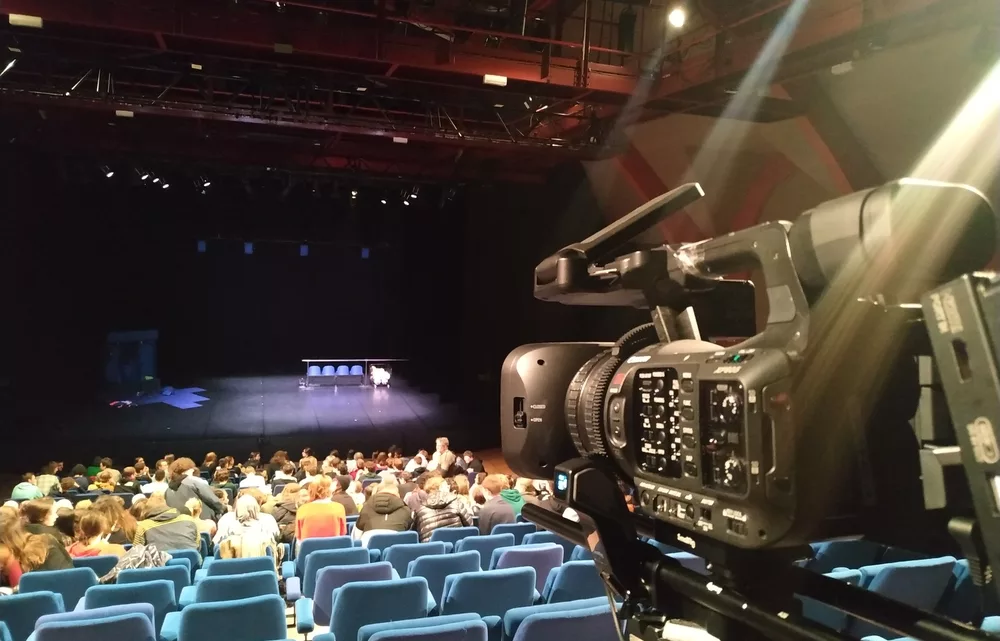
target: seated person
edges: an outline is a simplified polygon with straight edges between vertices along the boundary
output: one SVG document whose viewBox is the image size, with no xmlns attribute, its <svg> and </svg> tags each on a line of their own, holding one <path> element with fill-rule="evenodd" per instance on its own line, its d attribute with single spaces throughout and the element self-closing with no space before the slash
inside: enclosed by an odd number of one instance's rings
<svg viewBox="0 0 1000 641">
<path fill-rule="evenodd" d="M 60 482 L 57 490 L 53 497 L 56 498 L 70 498 L 80 493 L 80 489 L 74 477 L 64 477 Z"/>
<path fill-rule="evenodd" d="M 109 543 L 107 539 L 111 533 L 111 526 L 104 514 L 93 510 L 88 510 L 81 516 L 76 541 L 69 546 L 68 553 L 74 558 L 104 555 L 113 555 L 119 557 L 123 556 L 126 551 L 122 545 Z"/>
<path fill-rule="evenodd" d="M 276 471 L 272 480 L 272 484 L 281 482 L 288 483 L 293 483 L 297 481 L 295 474 L 295 466 L 291 461 L 287 461 L 283 464 L 282 468 Z"/>
<path fill-rule="evenodd" d="M 374 486 L 376 488 L 371 500 L 367 501 L 361 511 L 354 529 L 359 535 L 370 530 L 384 530 L 397 532 L 408 531 L 412 525 L 413 519 L 412 512 L 399 496 L 399 487 L 396 482 L 386 480 Z"/>
<path fill-rule="evenodd" d="M 138 494 L 142 492 L 142 487 L 137 478 L 137 470 L 131 466 L 123 469 L 120 481 L 115 488 L 115 493 L 130 494 Z"/>
<path fill-rule="evenodd" d="M 158 468 L 154 473 L 153 481 L 142 486 L 141 491 L 147 495 L 151 495 L 155 493 L 164 494 L 169 487 L 169 484 L 166 480 L 167 471 L 163 468 Z"/>
<path fill-rule="evenodd" d="M 24 522 L 25 531 L 32 534 L 48 534 L 60 538 L 60 533 L 54 526 L 56 512 L 53 498 L 45 498 L 32 500 L 21 503 L 20 508 L 20 514 Z"/>
<path fill-rule="evenodd" d="M 212 536 L 216 533 L 217 529 L 216 523 L 211 520 L 207 520 L 202 518 L 203 507 L 201 501 L 196 498 L 191 498 L 186 502 L 185 506 L 193 518 L 196 519 L 196 525 L 198 526 L 199 534 L 206 533 Z"/>
<path fill-rule="evenodd" d="M 153 544 L 161 551 L 180 549 L 200 549 L 200 538 L 197 525 L 194 518 L 168 506 L 163 495 L 155 494 L 144 502 L 144 519 L 138 523 L 133 543 L 137 545 Z"/>
<path fill-rule="evenodd" d="M 299 506 L 296 515 L 296 540 L 301 541 L 308 538 L 343 536 L 347 533 L 345 510 L 341 504 L 332 501 L 331 478 L 324 476 L 319 476 L 308 486 L 309 501 Z"/>
<path fill-rule="evenodd" d="M 440 528 L 455 527 L 467 527 L 473 525 L 473 516 L 471 511 L 464 501 L 457 495 L 450 493 L 445 479 L 440 476 L 434 476 L 427 481 L 425 485 L 427 497 L 420 509 L 416 511 L 412 528 L 418 532 L 421 543 L 429 541 L 433 531 Z"/>
<path fill-rule="evenodd" d="M 107 469 L 99 472 L 93 483 L 88 488 L 88 492 L 93 492 L 109 494 L 115 491 L 116 485 L 114 481 L 114 477 L 111 470 Z"/>
<path fill-rule="evenodd" d="M 43 497 L 43 494 L 37 486 L 36 478 L 34 474 L 29 472 L 22 475 L 22 481 L 15 486 L 11 493 L 11 499 L 18 500 L 24 500 L 39 499 Z"/>
</svg>

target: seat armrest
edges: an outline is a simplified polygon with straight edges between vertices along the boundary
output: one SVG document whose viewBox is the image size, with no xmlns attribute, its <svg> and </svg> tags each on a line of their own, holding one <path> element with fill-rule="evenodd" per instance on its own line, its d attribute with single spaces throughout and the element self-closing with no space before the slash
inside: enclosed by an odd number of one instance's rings
<svg viewBox="0 0 1000 641">
<path fill-rule="evenodd" d="M 301 634 L 307 634 L 312 632 L 315 628 L 315 626 L 312 609 L 313 605 L 313 600 L 309 598 L 301 598 L 295 602 L 294 608 L 297 632 Z"/>
<path fill-rule="evenodd" d="M 286 601 L 295 602 L 302 598 L 301 589 L 301 580 L 297 577 L 293 577 L 285 580 L 286 593 Z"/>
</svg>

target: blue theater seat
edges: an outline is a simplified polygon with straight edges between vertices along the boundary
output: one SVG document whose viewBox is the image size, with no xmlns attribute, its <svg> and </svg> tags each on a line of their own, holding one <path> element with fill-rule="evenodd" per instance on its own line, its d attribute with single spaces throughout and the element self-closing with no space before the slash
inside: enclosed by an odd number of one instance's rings
<svg viewBox="0 0 1000 641">
<path fill-rule="evenodd" d="M 533 523 L 525 522 L 526 523 L 500 524 L 494 526 L 490 534 L 493 535 L 509 533 L 514 535 L 515 541 L 515 545 L 521 545 L 525 536 L 532 533 L 536 532 L 536 527 Z"/>
<path fill-rule="evenodd" d="M 397 532 L 381 534 L 373 534 L 367 544 L 367 548 L 372 557 L 372 561 L 379 561 L 384 550 L 394 545 L 405 544 L 414 544 L 419 543 L 419 537 L 417 532 L 413 531 L 405 531 L 403 532 Z"/>
<path fill-rule="evenodd" d="M 436 629 L 440 626 L 450 626 L 457 623 L 473 622 L 482 623 L 476 614 L 463 613 L 454 615 L 403 620 L 370 624 L 360 627 L 357 641 L 370 641 L 378 635 L 400 631 Z"/>
<path fill-rule="evenodd" d="M 468 620 L 445 624 L 440 623 L 427 627 L 413 627 L 409 629 L 395 629 L 381 631 L 369 637 L 370 641 L 488 641 L 488 629 L 485 623 L 479 620 Z"/>
<path fill-rule="evenodd" d="M 272 594 L 279 595 L 279 590 L 276 572 L 269 570 L 230 575 L 210 576 L 201 581 L 195 586 L 190 586 L 183 591 L 177 606 L 182 609 L 194 603 L 201 603 L 236 600 Z"/>
<path fill-rule="evenodd" d="M 83 607 L 77 610 L 90 610 L 112 606 L 140 603 L 147 603 L 152 605 L 154 610 L 154 628 L 159 633 L 166 615 L 176 610 L 177 606 L 173 582 L 166 580 L 152 581 L 119 585 L 115 584 L 93 586 L 88 589 L 82 601 Z"/>
<path fill-rule="evenodd" d="M 831 606 L 807 597 L 798 596 L 797 598 L 802 602 L 802 611 L 803 617 L 820 624 L 837 632 L 843 631 L 849 619 L 845 613 Z M 860 585 L 862 578 L 860 570 L 839 570 L 825 574 L 831 578 L 840 580 L 855 586 Z"/>
<path fill-rule="evenodd" d="M 514 546 L 514 536 L 511 532 L 505 534 L 489 535 L 464 538 L 457 543 L 455 549 L 456 552 L 463 552 L 474 550 L 480 554 L 481 569 L 485 570 L 489 569 L 493 551 L 498 548 Z"/>
<path fill-rule="evenodd" d="M 98 584 L 98 577 L 91 568 L 72 568 L 74 569 L 28 572 L 22 576 L 19 585 L 20 594 L 27 594 L 35 592 L 53 592 L 61 595 L 66 608 L 73 609 L 82 598 L 88 589 Z"/>
<path fill-rule="evenodd" d="M 327 567 L 364 565 L 370 563 L 370 556 L 366 548 L 351 548 L 342 549 L 327 549 L 311 551 L 305 561 L 302 578 L 295 576 L 286 579 L 286 600 L 294 602 L 303 596 L 312 597 L 315 589 L 316 578 L 319 571 Z"/>
<path fill-rule="evenodd" d="M 307 369 L 307 376 L 312 377 L 317 377 L 322 375 L 321 368 L 316 365 L 310 365 Z"/>
<path fill-rule="evenodd" d="M 176 598 L 179 604 L 183 589 L 191 585 L 190 573 L 185 566 L 164 566 L 163 567 L 128 569 L 121 570 L 117 576 L 116 583 L 120 585 L 157 580 L 167 580 L 173 583 Z"/>
<path fill-rule="evenodd" d="M 471 536 L 478 536 L 479 532 L 477 527 L 472 526 L 468 527 L 440 528 L 433 530 L 429 542 L 443 542 L 457 545 L 458 541 Z"/>
<path fill-rule="evenodd" d="M 573 561 L 565 563 L 560 567 L 552 570 L 542 590 L 542 598 L 547 603 L 557 603 L 602 597 L 606 597 L 605 585 L 593 561 Z"/>
<path fill-rule="evenodd" d="M 582 546 L 578 545 L 573 549 L 572 555 L 571 553 L 570 561 L 574 561 L 593 560 L 593 553 L 589 550 Z"/>
<path fill-rule="evenodd" d="M 336 376 L 349 376 L 350 372 L 349 367 L 343 364 L 336 367 Z"/>
<path fill-rule="evenodd" d="M 0 620 L 6 623 L 12 641 L 25 641 L 33 631 L 37 620 L 44 615 L 65 612 L 64 600 L 61 594 L 50 591 L 36 591 L 29 593 L 23 593 L 6 596 L 0 596 Z M 25 577 L 39 573 L 28 573 Z"/>
<path fill-rule="evenodd" d="M 355 565 L 324 567 L 318 571 L 313 592 L 306 597 L 295 602 L 295 615 L 297 631 L 304 634 L 312 632 L 316 625 L 328 626 L 331 622 L 333 595 L 336 590 L 352 582 L 371 581 L 388 581 L 400 578 L 387 562 Z"/>
<path fill-rule="evenodd" d="M 278 595 L 267 595 L 231 601 L 196 603 L 169 617 L 160 634 L 161 641 L 219 641 L 220 636 L 235 641 L 274 641 L 288 638 L 284 602 Z"/>
<path fill-rule="evenodd" d="M 364 370 L 361 365 L 356 364 L 351 366 L 349 372 L 351 376 L 364 376 Z"/>
<path fill-rule="evenodd" d="M 145 617 L 148 622 L 150 639 L 155 641 L 154 618 L 154 609 L 151 604 L 143 603 L 128 604 L 111 606 L 87 610 L 77 610 L 68 612 L 45 615 L 39 618 L 35 625 L 36 632 L 27 638 L 31 641 L 36 641 L 38 631 L 49 624 L 71 622 L 77 622 L 94 621 L 124 615 L 137 614 Z"/>
<path fill-rule="evenodd" d="M 857 540 L 840 540 L 820 542 L 811 545 L 815 556 L 806 563 L 806 568 L 818 573 L 828 573 L 839 568 L 855 569 L 876 563 L 884 551 L 884 545 L 865 540 L 855 539 Z"/>
<path fill-rule="evenodd" d="M 411 561 L 424 556 L 435 555 L 443 555 L 446 551 L 445 543 L 441 542 L 426 542 L 428 543 L 405 544 L 397 544 L 385 550 L 383 557 L 385 561 L 389 562 L 395 571 L 401 576 L 406 576 L 408 567 Z"/>
<path fill-rule="evenodd" d="M 330 633 L 317 635 L 313 641 L 339 641 L 346 639 L 353 641 L 359 638 L 359 631 L 364 625 L 409 619 L 421 619 L 427 616 L 427 582 L 420 578 L 409 578 L 392 581 L 369 581 L 356 582 L 343 586 L 334 592 L 332 611 Z"/>
<path fill-rule="evenodd" d="M 330 365 L 325 365 L 322 369 L 322 376 L 333 376 L 336 374 L 336 370 L 334 366 Z M 316 375 L 320 375 L 318 371 Z"/>
<path fill-rule="evenodd" d="M 294 561 L 283 561 L 281 568 L 282 577 L 286 580 L 293 577 L 302 578 L 305 567 L 305 563 L 310 553 L 320 550 L 330 550 L 351 548 L 353 543 L 350 537 L 346 536 L 339 537 L 322 537 L 306 539 L 300 542 Z"/>
<path fill-rule="evenodd" d="M 470 551 L 441 555 L 426 556 L 415 559 L 409 563 L 406 574 L 407 577 L 423 577 L 427 581 L 430 594 L 437 604 L 441 603 L 446 578 L 450 575 L 481 571 L 479 551 L 471 550 Z"/>
<path fill-rule="evenodd" d="M 616 628 L 616 618 L 612 615 L 608 604 L 601 607 L 534 613 L 522 621 L 511 641 L 548 641 L 553 638 L 570 639 L 577 641 L 614 641 L 619 638 Z"/>
<path fill-rule="evenodd" d="M 542 544 L 529 546 L 524 545 L 498 549 L 492 553 L 490 569 L 500 569 L 522 567 L 530 567 L 535 570 L 536 578 L 535 588 L 540 594 L 543 590 L 547 579 L 552 570 L 562 566 L 563 548 L 556 544 Z"/>
<path fill-rule="evenodd" d="M 189 562 L 192 574 L 192 581 L 194 581 L 197 570 L 201 568 L 201 558 L 199 550 L 187 549 L 180 549 L 178 550 L 168 550 L 167 552 L 171 557 L 173 559 L 183 559 Z"/>
<path fill-rule="evenodd" d="M 564 554 L 563 558 L 564 562 L 570 561 L 576 545 L 570 541 L 556 534 L 546 531 L 541 531 L 526 534 L 521 544 L 528 545 L 534 545 L 546 543 L 554 543 L 562 546 L 564 550 Z"/>
<path fill-rule="evenodd" d="M 549 604 L 543 604 L 514 608 L 507 611 L 503 618 L 501 638 L 505 641 L 511 641 L 516 635 L 522 623 L 532 615 L 554 612 L 563 612 L 579 610 L 586 610 L 601 608 L 610 614 L 610 607 L 607 596 L 587 599 Z"/>
<path fill-rule="evenodd" d="M 94 619 L 59 621 L 47 623 L 39 627 L 33 635 L 33 641 L 106 641 L 110 639 L 134 641 L 155 641 L 156 634 L 148 618 L 138 612 Z"/>
<path fill-rule="evenodd" d="M 73 564 L 75 568 L 80 568 L 84 567 L 91 568 L 99 578 L 110 572 L 117 564 L 119 558 L 114 555 L 99 555 L 90 557 L 79 557 L 73 559 Z"/>
<path fill-rule="evenodd" d="M 249 557 L 245 558 L 221 559 L 210 564 L 206 569 L 198 570 L 195 575 L 194 585 L 209 577 L 232 575 L 240 575 L 248 573 L 268 571 L 274 573 L 274 562 L 271 557 Z"/>
<path fill-rule="evenodd" d="M 473 612 L 481 616 L 491 631 L 490 639 L 498 638 L 503 616 L 509 609 L 533 605 L 535 594 L 535 570 L 529 567 L 474 572 L 452 575 L 446 578 L 439 610 L 442 615 Z"/>
<path fill-rule="evenodd" d="M 952 572 L 956 561 L 954 557 L 947 556 L 933 559 L 925 559 L 867 566 L 860 568 L 862 576 L 862 587 L 886 597 L 923 610 L 933 610 L 940 600 L 952 578 Z M 855 638 L 888 633 L 885 629 L 867 622 L 852 618 L 848 623 L 845 632 Z"/>
</svg>

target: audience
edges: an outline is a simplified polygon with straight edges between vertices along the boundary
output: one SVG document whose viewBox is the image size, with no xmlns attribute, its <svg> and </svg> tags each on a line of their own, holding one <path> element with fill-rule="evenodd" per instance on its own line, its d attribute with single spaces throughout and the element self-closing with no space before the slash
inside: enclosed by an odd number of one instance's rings
<svg viewBox="0 0 1000 641">
<path fill-rule="evenodd" d="M 395 481 L 386 479 L 380 483 L 369 486 L 375 488 L 371 500 L 366 502 L 361 511 L 354 529 L 362 533 L 374 530 L 384 530 L 398 532 L 409 530 L 413 524 L 413 516 L 411 511 L 399 496 L 399 487 Z"/>
<path fill-rule="evenodd" d="M 267 547 L 275 549 L 280 536 L 279 528 L 273 516 L 261 512 L 259 502 L 251 494 L 243 494 L 236 499 L 235 510 L 226 514 L 219 520 L 218 527 L 213 542 L 218 545 L 228 542 L 233 549 L 232 556 L 239 557 L 264 555 L 252 553 L 250 548 Z"/>
<path fill-rule="evenodd" d="M 23 474 L 21 482 L 14 487 L 11 494 L 11 498 L 15 500 L 26 500 L 42 498 L 44 495 L 37 486 L 36 476 L 31 472 Z"/>
<path fill-rule="evenodd" d="M 124 501 L 119 497 L 105 496 L 97 499 L 89 509 L 102 513 L 109 522 L 110 528 L 108 542 L 115 544 L 122 544 L 131 543 L 134 539 L 137 527 L 137 523 L 133 516 L 124 508 Z"/>
<path fill-rule="evenodd" d="M 138 494 L 142 492 L 142 487 L 138 480 L 136 468 L 130 466 L 125 468 L 122 472 L 121 480 L 115 488 L 115 493 L 132 494 Z"/>
<path fill-rule="evenodd" d="M 156 494 L 163 494 L 169 489 L 169 485 L 166 481 L 167 472 L 165 469 L 158 467 L 155 472 L 153 477 L 153 481 L 143 486 L 142 489 L 143 494 L 149 495 Z"/>
<path fill-rule="evenodd" d="M 76 479 L 72 477 L 65 477 L 59 481 L 60 483 L 57 490 L 53 495 L 54 497 L 63 498 L 70 498 L 80 493 L 80 489 L 77 484 Z"/>
<path fill-rule="evenodd" d="M 168 506 L 162 494 L 154 494 L 144 502 L 143 519 L 138 524 L 133 543 L 137 545 L 153 544 L 161 551 L 180 549 L 200 549 L 200 539 L 197 524 L 191 515 L 181 513 L 175 508 Z"/>
<path fill-rule="evenodd" d="M 309 501 L 298 507 L 296 517 L 296 539 L 300 542 L 308 538 L 329 537 L 347 535 L 345 510 L 341 504 L 332 501 L 331 479 L 325 476 L 320 476 L 309 485 Z"/>
<path fill-rule="evenodd" d="M 105 493 L 109 494 L 114 492 L 116 487 L 113 475 L 110 470 L 103 470 L 98 473 L 94 480 L 94 482 L 89 485 L 88 492 L 93 493 Z"/>
<path fill-rule="evenodd" d="M 461 499 L 466 505 L 473 515 L 477 515 L 479 511 L 479 505 L 470 497 L 470 486 L 467 475 L 459 474 L 447 479 L 450 491 Z"/>
<path fill-rule="evenodd" d="M 120 482 L 121 473 L 117 470 L 113 468 L 113 462 L 111 458 L 106 457 L 99 460 L 99 470 L 98 474 L 101 472 L 106 471 L 110 473 L 112 486 L 116 485 Z"/>
<path fill-rule="evenodd" d="M 82 515 L 79 522 L 79 528 L 76 539 L 68 549 L 70 556 L 75 558 L 105 555 L 123 556 L 127 550 L 121 545 L 108 542 L 108 538 L 111 533 L 111 526 L 107 518 L 101 512 L 91 509 Z"/>
<path fill-rule="evenodd" d="M 267 487 L 267 483 L 265 479 L 257 473 L 255 468 L 248 466 L 243 469 L 244 477 L 239 485 L 239 489 L 252 488 L 262 488 Z"/>
<path fill-rule="evenodd" d="M 319 473 L 319 466 L 317 460 L 313 457 L 305 457 L 300 462 L 300 466 L 301 468 L 297 477 L 301 486 L 306 488 L 314 479 Z"/>
<path fill-rule="evenodd" d="M 462 458 L 463 464 L 467 472 L 478 474 L 485 472 L 482 460 L 475 457 L 472 451 L 467 450 L 463 453 Z"/>
<path fill-rule="evenodd" d="M 331 500 L 342 505 L 344 508 L 346 516 L 355 515 L 359 513 L 359 508 L 353 497 L 347 493 L 347 489 L 351 486 L 352 481 L 348 475 L 338 475 L 331 478 L 332 482 L 331 487 L 332 491 Z"/>
<path fill-rule="evenodd" d="M 500 474 L 492 474 L 485 477 L 479 488 L 485 501 L 480 510 L 478 526 L 481 534 L 488 535 L 496 525 L 516 522 L 516 515 L 511 503 L 504 499 L 503 492 L 517 492 L 507 489 L 507 477 Z"/>
<path fill-rule="evenodd" d="M 289 543 L 295 538 L 299 495 L 302 488 L 298 483 L 291 482 L 285 485 L 280 495 L 275 500 L 273 507 L 270 512 L 278 526 L 280 534 L 278 541 L 284 543 Z"/>
<path fill-rule="evenodd" d="M 238 490 L 237 485 L 231 481 L 230 469 L 219 467 L 215 471 L 211 487 L 225 490 L 229 490 L 233 493 L 234 497 Z"/>
<path fill-rule="evenodd" d="M 192 459 L 183 457 L 174 461 L 170 467 L 170 484 L 165 494 L 165 498 L 168 505 L 177 509 L 184 508 L 186 503 L 189 499 L 196 498 L 202 502 L 204 518 L 215 521 L 225 512 L 225 508 L 211 490 L 206 481 L 195 475 L 196 467 Z"/>
<path fill-rule="evenodd" d="M 420 450 L 417 455 L 410 459 L 404 467 L 404 471 L 412 474 L 417 473 L 416 470 L 421 469 L 426 469 L 428 462 L 428 454 L 426 450 Z"/>
<path fill-rule="evenodd" d="M 198 528 L 199 534 L 207 534 L 210 536 L 214 536 L 217 530 L 216 522 L 202 518 L 203 508 L 201 501 L 196 498 L 191 498 L 185 504 L 186 509 L 195 520 Z"/>
<path fill-rule="evenodd" d="M 50 534 L 32 534 L 26 531 L 18 515 L 0 514 L 0 567 L 10 587 L 16 587 L 23 573 L 41 570 L 54 570 L 69 569 L 73 567 L 72 560 L 62 542 Z"/>
<path fill-rule="evenodd" d="M 85 492 L 90 482 L 86 467 L 81 464 L 76 464 L 71 471 L 71 475 L 76 482 L 80 492 Z"/>
<path fill-rule="evenodd" d="M 290 462 L 286 462 L 281 469 L 275 473 L 271 480 L 273 484 L 282 481 L 289 483 L 293 483 L 298 480 L 295 475 L 296 469 L 294 464 Z"/>
<path fill-rule="evenodd" d="M 420 509 L 416 511 L 413 523 L 413 529 L 417 531 L 421 542 L 428 542 L 433 531 L 439 528 L 473 526 L 473 515 L 465 503 L 456 495 L 449 493 L 445 479 L 439 476 L 434 476 L 427 481 L 424 488 L 427 493 L 427 497 Z"/>
<path fill-rule="evenodd" d="M 60 465 L 59 462 L 51 461 L 43 468 L 41 473 L 36 479 L 36 486 L 43 496 L 48 496 L 54 492 L 54 488 L 59 487 L 59 478 L 55 475 Z"/>
<path fill-rule="evenodd" d="M 205 456 L 202 464 L 199 469 L 201 472 L 205 472 L 209 474 L 209 476 L 213 475 L 217 466 L 217 456 L 215 452 L 208 452 Z"/>
<path fill-rule="evenodd" d="M 31 534 L 47 534 L 59 537 L 59 531 L 54 527 L 55 511 L 53 498 L 47 498 L 29 500 L 21 503 L 20 508 L 20 514 L 24 522 L 24 530 Z"/>
</svg>

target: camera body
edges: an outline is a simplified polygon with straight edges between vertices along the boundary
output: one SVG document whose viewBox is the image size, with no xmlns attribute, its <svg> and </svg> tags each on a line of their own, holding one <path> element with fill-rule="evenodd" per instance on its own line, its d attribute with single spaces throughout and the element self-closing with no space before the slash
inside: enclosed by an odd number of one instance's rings
<svg viewBox="0 0 1000 641">
<path fill-rule="evenodd" d="M 882 526 L 905 530 L 923 507 L 918 442 L 910 423 L 919 402 L 919 386 L 910 333 L 923 328 L 919 306 L 891 305 L 877 295 L 888 290 L 906 303 L 929 287 L 985 265 L 992 256 L 997 232 L 993 211 L 981 193 L 964 186 L 905 179 L 822 204 L 793 223 L 773 222 L 684 246 L 630 252 L 603 263 L 625 242 L 703 194 L 697 185 L 685 185 L 648 203 L 595 235 L 546 258 L 535 270 L 535 298 L 568 304 L 647 306 L 654 322 L 633 330 L 614 343 L 550 343 L 519 346 L 505 360 L 501 380 L 501 417 L 504 457 L 517 474 L 551 479 L 560 463 L 580 457 L 609 462 L 619 479 L 633 487 L 637 513 L 649 518 L 659 539 L 676 546 L 707 538 L 736 549 L 795 548 L 822 537 L 876 532 Z M 723 275 L 753 270 L 762 277 L 769 310 L 761 332 L 728 349 L 702 340 L 691 304 L 698 296 L 709 296 Z M 899 252 L 912 252 L 930 234 L 947 242 L 948 247 L 915 263 L 900 260 Z M 949 212 L 950 217 L 908 216 L 915 203 Z M 881 355 L 866 361 L 866 351 Z"/>
</svg>

